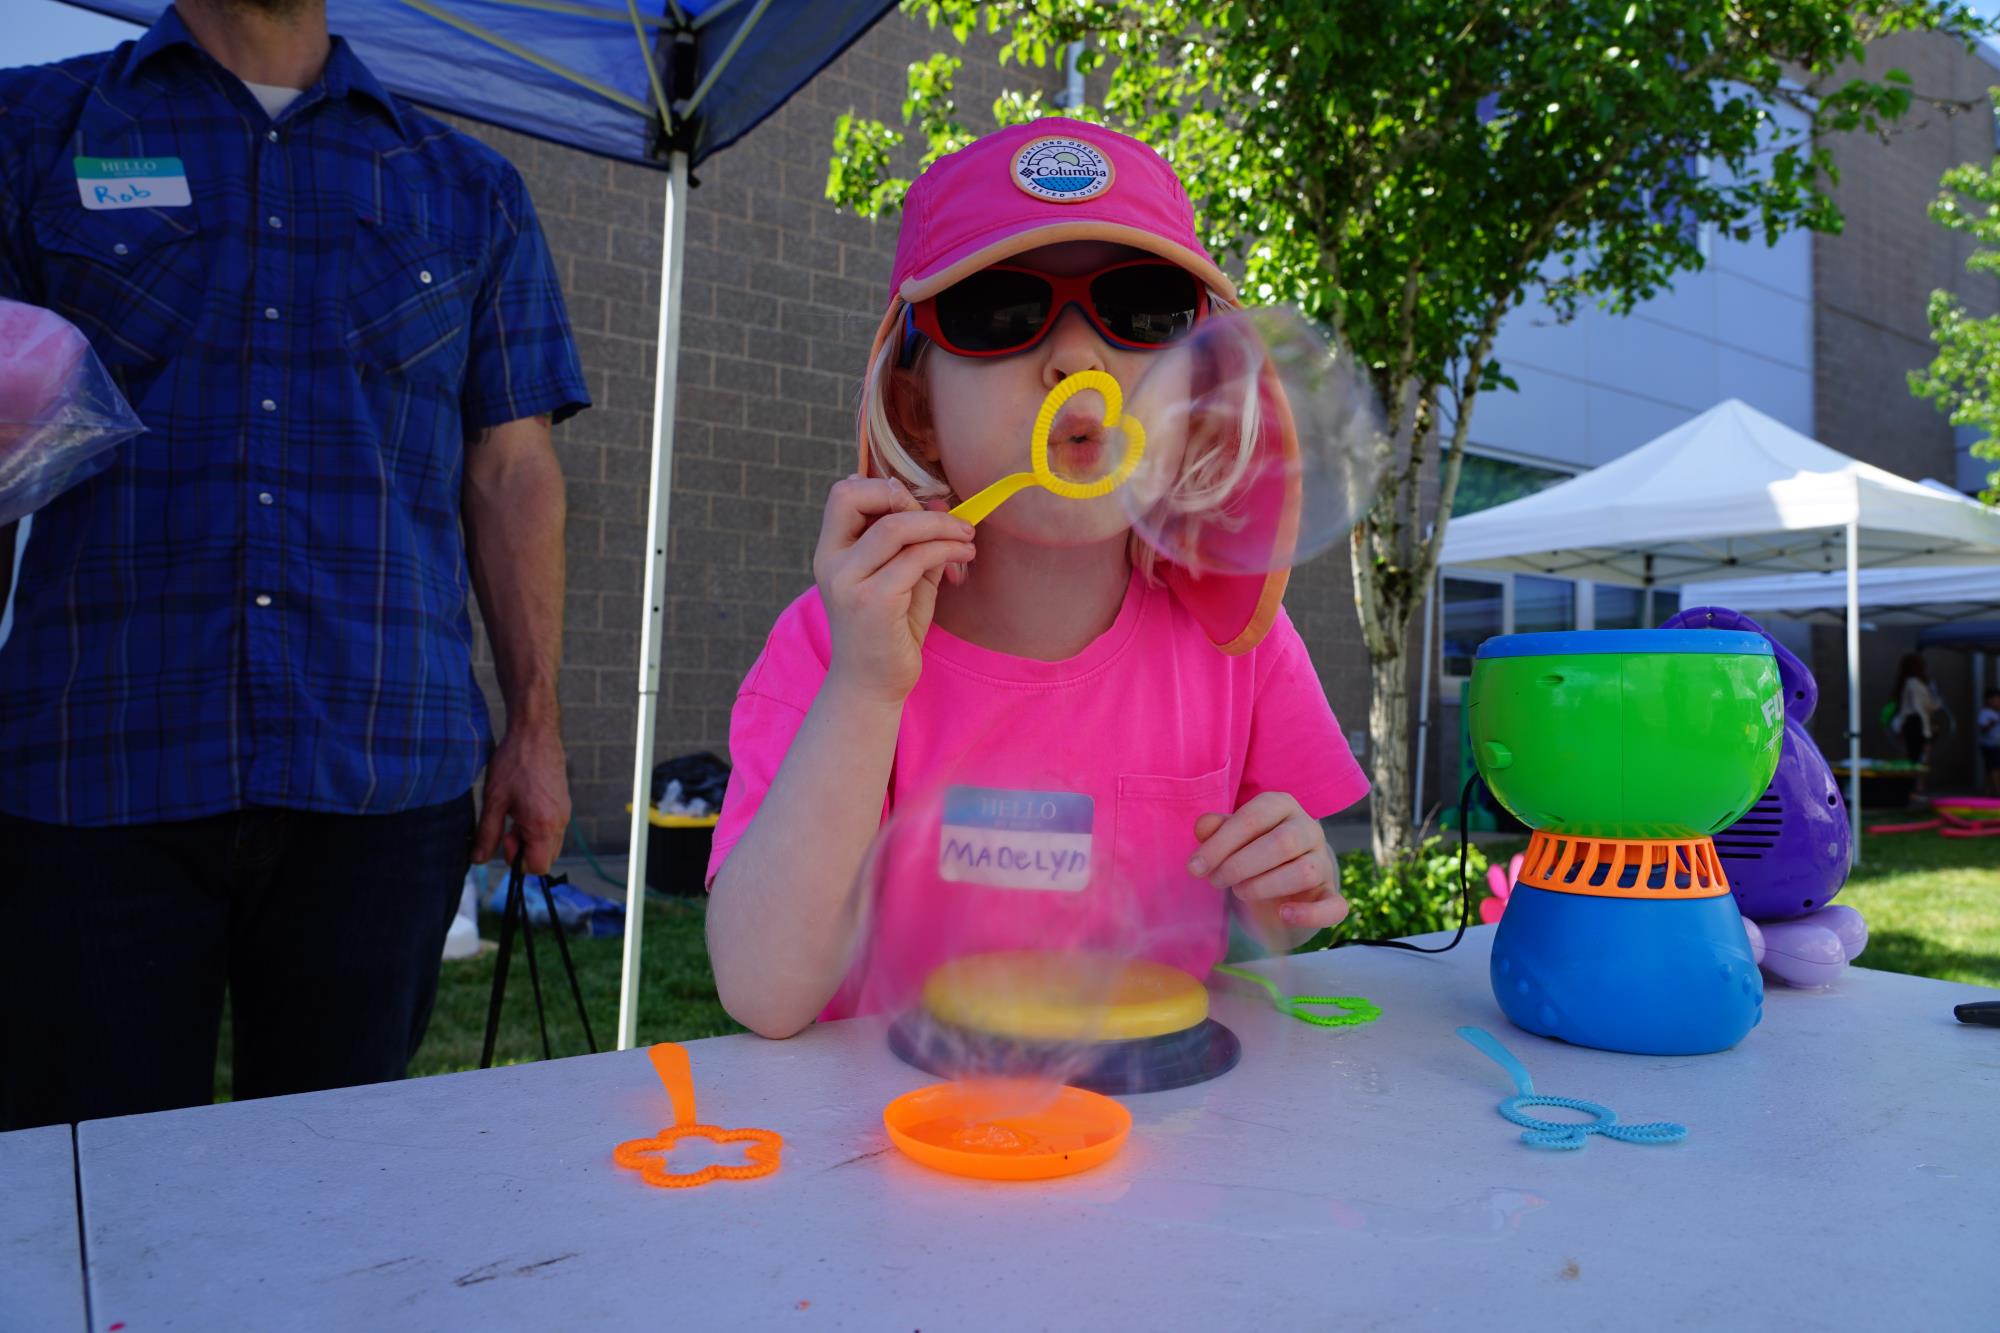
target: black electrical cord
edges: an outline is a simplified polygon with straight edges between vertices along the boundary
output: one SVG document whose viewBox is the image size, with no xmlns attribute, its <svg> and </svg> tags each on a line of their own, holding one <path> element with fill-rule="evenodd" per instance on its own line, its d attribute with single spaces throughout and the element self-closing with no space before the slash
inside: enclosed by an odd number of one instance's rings
<svg viewBox="0 0 2000 1333">
<path fill-rule="evenodd" d="M 1328 947 L 1361 946 L 1397 949 L 1417 953 L 1434 954 L 1448 951 L 1459 944 L 1469 926 L 1472 909 L 1468 859 L 1469 839 L 1469 806 L 1474 785 L 1481 780 L 1476 772 L 1463 784 L 1459 805 L 1459 871 L 1462 905 L 1461 920 L 1453 938 L 1442 946 L 1431 947 L 1415 945 L 1403 940 L 1355 938 L 1334 940 Z"/>
</svg>

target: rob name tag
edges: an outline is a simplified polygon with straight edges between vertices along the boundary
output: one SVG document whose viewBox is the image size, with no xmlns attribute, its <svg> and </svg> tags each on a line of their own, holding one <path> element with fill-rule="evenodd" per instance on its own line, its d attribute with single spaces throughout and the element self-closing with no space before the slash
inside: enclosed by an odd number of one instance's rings
<svg viewBox="0 0 2000 1333">
<path fill-rule="evenodd" d="M 998 888 L 1078 892 L 1089 885 L 1092 863 L 1093 798 L 1082 794 L 953 787 L 946 790 L 938 872 L 943 880 Z"/>
<path fill-rule="evenodd" d="M 179 157 L 137 158 L 103 158 L 78 156 L 73 160 L 83 208 L 94 211 L 136 208 L 174 208 L 191 206 L 191 195 L 184 165 Z"/>
</svg>

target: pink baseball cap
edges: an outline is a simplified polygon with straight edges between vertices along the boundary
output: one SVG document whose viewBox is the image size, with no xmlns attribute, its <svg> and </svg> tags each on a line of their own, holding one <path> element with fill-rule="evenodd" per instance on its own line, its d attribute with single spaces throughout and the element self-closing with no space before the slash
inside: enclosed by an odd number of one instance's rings
<svg viewBox="0 0 2000 1333">
<path fill-rule="evenodd" d="M 1191 272 L 1224 302 L 1235 303 L 1235 286 L 1214 262 L 1196 233 L 1192 206 L 1182 183 L 1158 153 L 1137 139 L 1100 126 L 1057 116 L 998 130 L 932 163 L 911 186 L 903 205 L 887 311 L 870 350 L 872 366 L 887 340 L 901 336 L 904 309 L 987 267 L 1043 245 L 1086 240 L 1113 242 L 1155 254 Z M 1289 573 L 1244 575 L 1192 572 L 1163 561 L 1159 573 L 1215 644 L 1226 653 L 1244 653 L 1257 646 L 1276 619 Z M 873 473 L 865 413 L 859 439 L 861 472 Z"/>
<path fill-rule="evenodd" d="M 1038 246 L 1076 240 L 1113 241 L 1154 253 L 1187 269 L 1226 300 L 1235 301 L 1235 289 L 1198 240 L 1190 198 L 1170 167 L 1150 146 L 1103 127 L 1064 118 L 1046 118 L 994 132 L 930 165 L 912 186 L 905 199 L 891 281 L 891 295 L 915 304 L 981 269 Z"/>
</svg>

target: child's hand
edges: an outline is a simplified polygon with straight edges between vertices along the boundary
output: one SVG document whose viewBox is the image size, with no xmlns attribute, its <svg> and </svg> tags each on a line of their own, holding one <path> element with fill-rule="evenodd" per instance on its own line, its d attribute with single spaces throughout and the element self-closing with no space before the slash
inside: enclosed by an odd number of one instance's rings
<svg viewBox="0 0 2000 1333">
<path fill-rule="evenodd" d="M 1234 894 L 1262 918 L 1274 917 L 1282 925 L 1307 934 L 1335 925 L 1347 915 L 1348 907 L 1338 891 L 1338 872 L 1321 826 L 1287 793 L 1270 792 L 1257 796 L 1232 815 L 1204 814 L 1196 822 L 1194 832 L 1200 844 L 1188 867 L 1190 873 Z"/>
<path fill-rule="evenodd" d="M 900 704 L 916 684 L 921 667 L 921 646 L 934 614 L 937 587 L 948 564 L 968 562 L 975 556 L 973 526 L 949 514 L 925 510 L 899 480 L 850 477 L 832 488 L 814 561 L 814 574 L 827 609 L 833 640 L 828 682 L 870 698 Z"/>
</svg>

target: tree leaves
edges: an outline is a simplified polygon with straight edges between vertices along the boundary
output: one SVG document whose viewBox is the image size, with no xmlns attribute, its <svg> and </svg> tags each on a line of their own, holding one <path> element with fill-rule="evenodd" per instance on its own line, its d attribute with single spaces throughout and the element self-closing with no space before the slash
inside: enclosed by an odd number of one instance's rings
<svg viewBox="0 0 2000 1333">
<path fill-rule="evenodd" d="M 1934 290 L 1927 306 L 1928 325 L 1939 352 L 1928 367 L 1907 374 L 1912 393 L 1947 413 L 1953 427 L 1978 429 L 1982 437 L 1971 446 L 1974 458 L 2000 461 L 2000 316 L 1974 317 L 1953 292 Z M 1969 236 L 1976 246 L 1965 267 L 1977 275 L 2000 275 L 2000 160 L 1985 165 L 1965 164 L 1948 170 L 1941 179 L 1941 195 L 1930 205 L 1930 218 L 1949 230 Z M 2000 469 L 1990 472 L 1981 500 L 2000 504 Z"/>
</svg>

